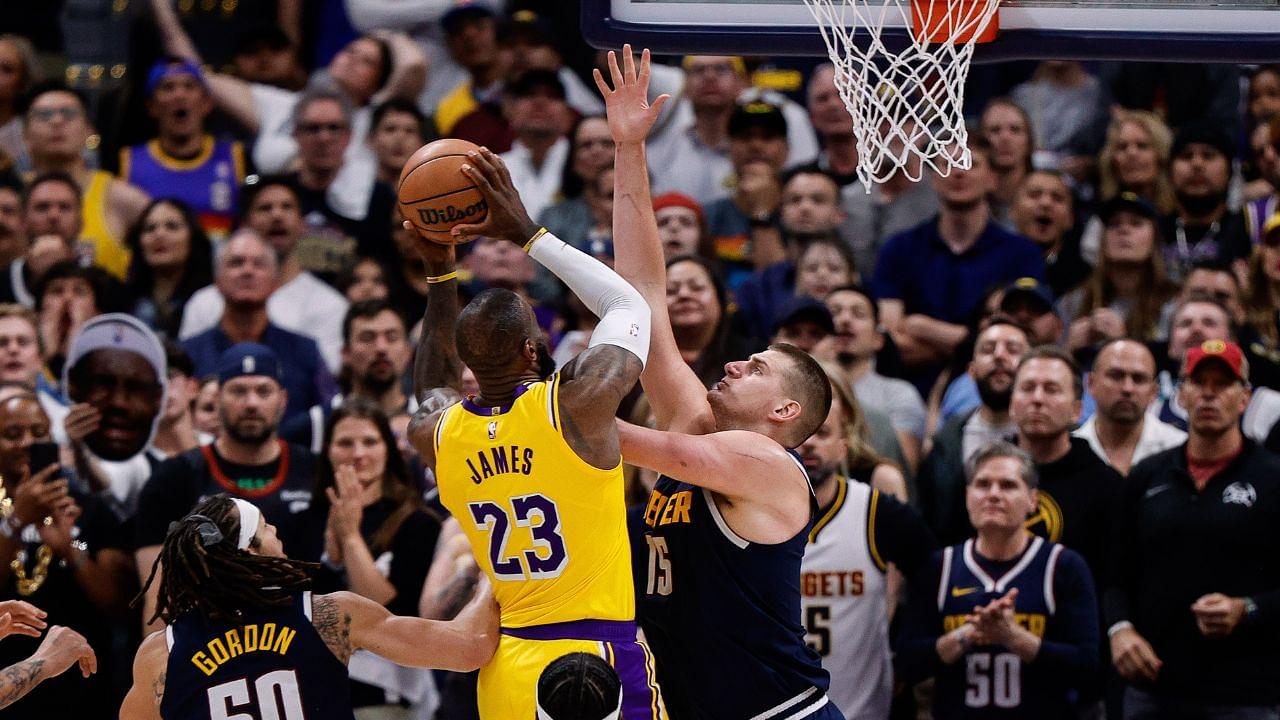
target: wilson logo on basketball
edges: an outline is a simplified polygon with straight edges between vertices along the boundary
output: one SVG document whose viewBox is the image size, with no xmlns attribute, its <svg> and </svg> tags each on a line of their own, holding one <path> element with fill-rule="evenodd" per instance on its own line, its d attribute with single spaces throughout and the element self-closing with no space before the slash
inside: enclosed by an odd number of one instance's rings
<svg viewBox="0 0 1280 720">
<path fill-rule="evenodd" d="M 434 208 L 416 208 L 423 224 L 430 225 L 453 223 L 469 218 L 487 211 L 487 203 L 484 199 L 474 204 L 463 208 L 452 206 L 438 209 Z"/>
</svg>

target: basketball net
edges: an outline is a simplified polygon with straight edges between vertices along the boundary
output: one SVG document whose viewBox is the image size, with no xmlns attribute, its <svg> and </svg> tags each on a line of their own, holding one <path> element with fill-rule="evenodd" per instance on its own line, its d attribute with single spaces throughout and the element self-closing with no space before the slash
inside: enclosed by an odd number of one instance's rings
<svg viewBox="0 0 1280 720">
<path fill-rule="evenodd" d="M 955 168 L 968 169 L 972 164 L 963 112 L 964 86 L 976 44 L 994 39 L 999 0 L 805 0 L 820 28 L 835 70 L 835 85 L 852 118 L 858 153 L 858 174 L 868 193 L 872 183 L 882 183 L 899 172 L 918 182 L 929 169 L 945 177 Z M 884 34 L 886 22 L 898 18 L 910 32 L 908 37 Z"/>
</svg>

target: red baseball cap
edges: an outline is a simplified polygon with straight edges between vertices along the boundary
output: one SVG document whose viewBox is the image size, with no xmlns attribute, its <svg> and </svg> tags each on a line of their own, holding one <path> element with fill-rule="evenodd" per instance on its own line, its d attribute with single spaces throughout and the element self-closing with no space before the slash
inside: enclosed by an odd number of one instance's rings
<svg viewBox="0 0 1280 720">
<path fill-rule="evenodd" d="M 1219 340 L 1207 340 L 1198 347 L 1194 347 L 1187 350 L 1182 374 L 1184 378 L 1190 375 L 1204 362 L 1213 360 L 1225 364 L 1235 377 L 1243 382 L 1248 382 L 1248 367 L 1241 348 L 1234 342 Z"/>
</svg>

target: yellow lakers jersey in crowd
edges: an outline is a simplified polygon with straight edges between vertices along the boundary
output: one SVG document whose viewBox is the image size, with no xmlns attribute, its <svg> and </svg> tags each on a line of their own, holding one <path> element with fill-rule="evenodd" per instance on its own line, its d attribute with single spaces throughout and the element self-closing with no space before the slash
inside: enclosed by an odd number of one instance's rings
<svg viewBox="0 0 1280 720">
<path fill-rule="evenodd" d="M 581 620 L 633 620 L 635 610 L 621 460 L 609 470 L 595 468 L 578 457 L 563 437 L 558 400 L 559 374 L 547 380 L 526 384 L 508 406 L 482 407 L 467 399 L 446 408 L 435 427 L 435 475 L 442 503 L 461 524 L 481 568 L 489 574 L 501 612 L 502 627 L 516 628 Z"/>
</svg>

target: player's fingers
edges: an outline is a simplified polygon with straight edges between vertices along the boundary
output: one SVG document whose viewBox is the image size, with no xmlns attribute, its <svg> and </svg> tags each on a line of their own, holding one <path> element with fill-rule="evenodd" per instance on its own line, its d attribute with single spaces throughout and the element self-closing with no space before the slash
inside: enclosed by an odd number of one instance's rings
<svg viewBox="0 0 1280 720">
<path fill-rule="evenodd" d="M 499 195 L 487 176 L 474 164 L 466 164 L 461 167 L 461 171 L 472 181 L 485 197 L 488 202 L 492 205 Z"/>
<path fill-rule="evenodd" d="M 623 84 L 623 77 L 617 61 L 617 54 L 613 51 L 608 52 L 608 65 L 613 86 L 615 89 L 620 88 Z"/>
<path fill-rule="evenodd" d="M 669 94 L 663 94 L 658 97 L 651 105 L 653 113 L 656 114 L 660 112 L 662 108 L 671 97 Z"/>
<path fill-rule="evenodd" d="M 633 52 L 629 44 L 624 44 L 623 49 L 623 64 L 624 78 L 626 82 L 634 83 L 637 76 Z"/>
<path fill-rule="evenodd" d="M 514 191 L 514 184 L 507 166 L 500 156 L 487 148 L 482 148 L 481 154 L 493 169 L 494 173 L 499 178 L 499 183 L 502 189 Z"/>
<path fill-rule="evenodd" d="M 334 487 L 330 487 L 325 490 L 327 496 L 329 500 L 331 505 L 335 505 L 339 503 L 341 499 L 339 495 L 335 491 Z"/>
<path fill-rule="evenodd" d="M 451 230 L 451 235 L 456 238 L 465 239 L 469 240 L 478 237 L 485 236 L 487 229 L 487 222 L 480 224 L 455 225 Z"/>
<path fill-rule="evenodd" d="M 12 634 L 17 634 L 32 637 L 40 637 L 41 633 L 41 629 L 25 623 L 19 622 L 14 622 L 8 631 Z"/>
<path fill-rule="evenodd" d="M 83 654 L 78 661 L 84 677 L 90 677 L 88 676 L 97 672 L 97 664 L 96 655 L 91 647 L 86 646 Z"/>
<path fill-rule="evenodd" d="M 9 605 L 9 610 L 16 612 L 21 616 L 31 618 L 43 625 L 43 618 L 47 617 L 47 613 L 31 603 L 24 601 L 15 601 Z"/>
<path fill-rule="evenodd" d="M 597 87 L 603 96 L 608 97 L 612 92 L 612 90 L 605 81 L 601 72 L 597 67 L 592 72 Z"/>
<path fill-rule="evenodd" d="M 637 84 L 642 91 L 647 91 L 650 75 L 650 52 L 648 48 L 644 48 L 641 53 L 641 59 L 636 80 Z"/>
<path fill-rule="evenodd" d="M 1136 645 L 1136 661 L 1143 675 L 1149 679 L 1154 680 L 1159 671 L 1159 661 L 1150 647 L 1143 643 Z"/>
</svg>

